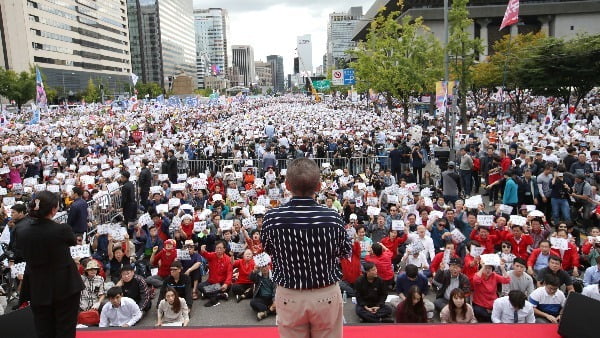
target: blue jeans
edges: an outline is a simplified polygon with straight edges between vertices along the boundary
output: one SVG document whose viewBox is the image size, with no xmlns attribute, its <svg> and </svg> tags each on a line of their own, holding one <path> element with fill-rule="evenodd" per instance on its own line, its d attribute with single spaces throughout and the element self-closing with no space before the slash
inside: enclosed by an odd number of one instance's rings
<svg viewBox="0 0 600 338">
<path fill-rule="evenodd" d="M 472 171 L 470 170 L 460 170 L 460 174 L 461 182 L 465 195 L 469 196 L 471 194 L 472 178 Z"/>
<path fill-rule="evenodd" d="M 558 220 L 570 221 L 570 208 L 569 203 L 567 199 L 551 198 L 552 212 L 552 219 L 554 224 L 558 224 Z M 559 213 L 563 217 L 559 219 Z"/>
</svg>

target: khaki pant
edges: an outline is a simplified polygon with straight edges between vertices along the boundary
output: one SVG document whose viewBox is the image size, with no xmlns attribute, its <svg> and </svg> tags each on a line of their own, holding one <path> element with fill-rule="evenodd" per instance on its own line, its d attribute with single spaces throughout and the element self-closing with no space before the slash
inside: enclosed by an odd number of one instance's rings
<svg viewBox="0 0 600 338">
<path fill-rule="evenodd" d="M 343 304 L 339 286 L 335 284 L 324 288 L 307 290 L 288 289 L 281 286 L 277 286 L 275 300 L 277 315 L 277 321 L 280 337 L 305 338 L 317 338 L 321 337 L 325 338 L 334 338 L 343 336 Z"/>
</svg>

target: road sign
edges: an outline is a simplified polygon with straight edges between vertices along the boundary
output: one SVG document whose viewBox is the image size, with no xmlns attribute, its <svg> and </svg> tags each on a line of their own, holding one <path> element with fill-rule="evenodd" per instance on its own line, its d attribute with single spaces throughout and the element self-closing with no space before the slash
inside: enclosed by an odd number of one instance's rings
<svg viewBox="0 0 600 338">
<path fill-rule="evenodd" d="M 343 69 L 333 70 L 332 75 L 332 79 L 331 84 L 334 85 L 353 85 L 356 83 L 354 73 L 354 69 L 350 68 L 346 69 Z"/>
<path fill-rule="evenodd" d="M 343 69 L 339 69 L 337 70 L 333 70 L 332 75 L 332 82 L 331 80 L 332 85 L 344 85 L 344 71 Z"/>
</svg>

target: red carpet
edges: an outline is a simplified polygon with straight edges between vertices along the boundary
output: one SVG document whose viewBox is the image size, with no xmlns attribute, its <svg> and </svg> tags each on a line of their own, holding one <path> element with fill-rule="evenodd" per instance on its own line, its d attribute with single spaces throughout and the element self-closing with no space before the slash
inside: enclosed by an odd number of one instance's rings
<svg viewBox="0 0 600 338">
<path fill-rule="evenodd" d="M 443 334 L 444 338 L 480 337 L 491 338 L 505 338 L 513 334 L 517 334 L 522 337 L 533 338 L 559 338 L 560 336 L 557 332 L 558 326 L 554 324 L 521 324 L 517 325 L 507 324 L 491 324 L 453 325 L 449 324 L 419 325 L 382 324 L 376 325 L 344 326 L 344 338 L 381 337 L 397 337 L 401 332 L 410 333 L 410 338 L 427 337 Z M 170 328 L 144 329 L 140 328 L 122 329 L 83 329 L 77 331 L 77 338 L 132 338 L 150 334 L 152 338 L 163 338 L 184 337 L 189 335 L 193 337 L 229 337 L 262 338 L 279 337 L 276 327 L 217 327 L 213 328 L 199 327 L 197 328 L 186 328 L 176 329 Z"/>
</svg>

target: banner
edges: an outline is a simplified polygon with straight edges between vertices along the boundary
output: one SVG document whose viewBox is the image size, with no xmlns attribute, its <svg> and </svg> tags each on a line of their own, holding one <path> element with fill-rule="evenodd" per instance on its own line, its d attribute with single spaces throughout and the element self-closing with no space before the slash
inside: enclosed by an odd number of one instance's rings
<svg viewBox="0 0 600 338">
<path fill-rule="evenodd" d="M 499 30 L 501 30 L 506 27 L 517 23 L 518 21 L 519 9 L 519 0 L 510 0 L 508 4 L 500 27 Z"/>
<path fill-rule="evenodd" d="M 437 81 L 436 84 L 436 105 L 437 109 L 441 112 L 445 112 L 445 108 L 447 104 L 453 97 L 454 88 L 457 87 L 458 83 L 457 81 L 450 81 L 447 86 L 447 81 Z"/>
<path fill-rule="evenodd" d="M 131 72 L 131 77 L 134 88 L 139 78 L 136 74 L 132 73 Z"/>
</svg>

